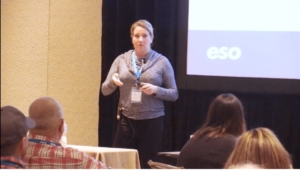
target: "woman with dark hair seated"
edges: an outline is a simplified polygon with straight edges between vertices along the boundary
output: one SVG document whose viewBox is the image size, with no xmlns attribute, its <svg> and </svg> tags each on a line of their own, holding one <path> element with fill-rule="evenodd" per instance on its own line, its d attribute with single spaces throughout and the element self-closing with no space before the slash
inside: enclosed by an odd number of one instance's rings
<svg viewBox="0 0 300 170">
<path fill-rule="evenodd" d="M 181 151 L 177 161 L 177 166 L 182 166 L 185 168 L 199 169 L 200 168 L 223 168 L 226 161 L 233 149 L 237 138 L 239 136 L 246 130 L 243 107 L 240 101 L 237 97 L 232 94 L 221 94 L 214 99 L 210 105 L 207 117 L 205 122 L 202 127 L 195 132 L 192 137 L 184 146 Z"/>
</svg>

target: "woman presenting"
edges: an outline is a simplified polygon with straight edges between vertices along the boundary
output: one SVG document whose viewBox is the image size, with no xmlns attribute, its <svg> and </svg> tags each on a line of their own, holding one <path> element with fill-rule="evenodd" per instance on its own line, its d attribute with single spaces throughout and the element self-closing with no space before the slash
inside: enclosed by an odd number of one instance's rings
<svg viewBox="0 0 300 170">
<path fill-rule="evenodd" d="M 102 92 L 104 96 L 113 93 L 118 86 L 120 90 L 119 107 L 119 120 L 114 142 L 114 147 L 129 148 L 133 148 L 138 150 L 142 169 L 143 168 L 151 168 L 147 165 L 147 161 L 155 156 L 161 147 L 163 131 L 163 125 L 164 107 L 163 100 L 174 101 L 178 98 L 178 93 L 173 69 L 167 58 L 151 49 L 151 45 L 154 37 L 152 25 L 147 20 L 137 20 L 131 27 L 130 31 L 134 50 L 130 50 L 118 56 L 114 61 L 112 65 L 105 81 L 102 85 Z"/>
</svg>

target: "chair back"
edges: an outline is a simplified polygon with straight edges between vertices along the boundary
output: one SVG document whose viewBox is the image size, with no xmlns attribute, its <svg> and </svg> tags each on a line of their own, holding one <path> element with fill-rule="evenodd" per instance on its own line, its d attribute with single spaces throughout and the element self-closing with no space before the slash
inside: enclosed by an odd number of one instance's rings
<svg viewBox="0 0 300 170">
<path fill-rule="evenodd" d="M 151 159 L 150 161 L 149 159 L 148 164 L 151 168 L 152 169 L 184 169 L 183 167 L 179 167 L 171 165 L 165 164 L 166 163 L 157 162 L 153 162 Z"/>
</svg>

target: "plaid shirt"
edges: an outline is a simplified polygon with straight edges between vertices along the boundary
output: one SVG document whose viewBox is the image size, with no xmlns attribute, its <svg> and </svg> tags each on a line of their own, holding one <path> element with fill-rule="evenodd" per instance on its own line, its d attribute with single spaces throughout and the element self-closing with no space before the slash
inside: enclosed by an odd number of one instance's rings
<svg viewBox="0 0 300 170">
<path fill-rule="evenodd" d="M 24 166 L 25 164 L 22 160 L 15 156 L 1 156 L 1 169 L 24 169 Z"/>
<path fill-rule="evenodd" d="M 68 147 L 68 148 L 63 147 L 56 141 L 52 138 L 44 136 L 38 135 L 31 135 L 27 136 L 29 140 L 35 140 L 43 142 L 28 142 L 27 152 L 25 158 L 24 156 L 24 161 L 29 164 L 25 168 L 36 169 L 55 169 L 53 168 L 60 169 L 96 169 L 107 168 L 105 164 L 96 160 L 92 157 L 76 149 Z"/>
</svg>

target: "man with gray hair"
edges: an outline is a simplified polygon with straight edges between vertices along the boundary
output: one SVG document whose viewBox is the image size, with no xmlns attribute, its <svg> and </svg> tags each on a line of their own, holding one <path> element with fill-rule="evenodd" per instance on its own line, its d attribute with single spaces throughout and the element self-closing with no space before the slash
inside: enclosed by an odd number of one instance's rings
<svg viewBox="0 0 300 170">
<path fill-rule="evenodd" d="M 25 155 L 28 141 L 27 137 L 27 133 L 29 129 L 35 127 L 35 121 L 30 118 L 26 117 L 21 111 L 16 108 L 12 106 L 5 106 L 1 108 L 1 169 L 10 169 L 25 168 L 24 162 L 20 159 Z"/>
<path fill-rule="evenodd" d="M 95 169 L 108 168 L 105 164 L 96 160 L 91 156 L 76 149 L 68 147 L 63 147 L 59 142 L 64 132 L 64 121 L 62 107 L 57 101 L 52 98 L 48 97 L 42 97 L 32 102 L 29 108 L 29 117 L 36 121 L 37 126 L 29 131 L 29 141 L 26 155 L 24 159 L 29 165 L 25 168 L 42 169 L 52 169 L 56 168 L 63 169 Z"/>
</svg>

